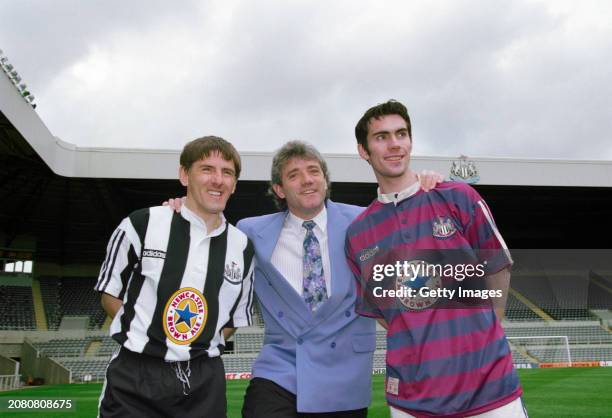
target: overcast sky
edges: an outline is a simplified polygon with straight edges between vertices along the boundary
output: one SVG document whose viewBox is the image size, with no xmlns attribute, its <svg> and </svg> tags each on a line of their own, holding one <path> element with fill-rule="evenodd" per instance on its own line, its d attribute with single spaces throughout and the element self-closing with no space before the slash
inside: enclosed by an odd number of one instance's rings
<svg viewBox="0 0 612 418">
<path fill-rule="evenodd" d="M 156 1 L 4 0 L 0 12 L 0 47 L 36 96 L 37 112 L 56 137 L 83 146 L 180 149 L 187 140 L 212 133 L 230 140 L 242 151 L 273 151 L 289 139 L 306 139 L 324 152 L 355 153 L 354 124 L 368 107 L 394 97 L 407 105 L 412 119 L 415 155 L 612 159 L 612 1 L 487 1 L 312 1 Z"/>
</svg>

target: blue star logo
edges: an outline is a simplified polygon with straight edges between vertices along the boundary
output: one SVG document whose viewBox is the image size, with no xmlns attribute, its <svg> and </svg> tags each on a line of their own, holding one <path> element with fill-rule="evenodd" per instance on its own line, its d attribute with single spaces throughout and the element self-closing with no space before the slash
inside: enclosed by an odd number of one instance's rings
<svg viewBox="0 0 612 418">
<path fill-rule="evenodd" d="M 402 285 L 409 288 L 418 289 L 424 286 L 429 279 L 429 277 L 427 276 L 417 276 L 413 279 L 406 279 L 402 281 Z"/>
<path fill-rule="evenodd" d="M 190 307 L 188 303 L 185 308 L 181 310 L 180 309 L 176 309 L 176 311 L 179 315 L 179 320 L 176 322 L 176 326 L 177 325 L 183 322 L 187 324 L 187 326 L 191 327 L 191 319 L 196 316 L 198 314 L 191 311 L 190 312 Z"/>
</svg>

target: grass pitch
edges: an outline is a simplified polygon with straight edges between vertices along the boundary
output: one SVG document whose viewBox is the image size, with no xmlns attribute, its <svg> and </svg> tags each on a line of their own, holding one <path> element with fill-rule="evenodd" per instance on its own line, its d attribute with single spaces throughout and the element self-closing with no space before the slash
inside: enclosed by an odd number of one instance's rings
<svg viewBox="0 0 612 418">
<path fill-rule="evenodd" d="M 589 417 L 612 417 L 612 368 L 558 368 L 556 369 L 523 369 L 518 371 L 524 390 L 524 399 L 531 418 L 547 417 L 562 418 Z M 52 412 L 48 410 L 25 410 L 17 412 L 10 412 L 5 409 L 0 411 L 2 417 L 66 418 L 95 417 L 97 413 L 98 398 L 101 390 L 101 384 L 74 384 L 72 385 L 58 385 L 27 388 L 16 391 L 0 393 L 0 405 L 5 408 L 9 399 L 72 399 L 76 407 L 73 411 Z M 242 400 L 248 381 L 244 380 L 227 381 L 228 418 L 239 418 Z M 375 375 L 373 387 L 373 401 L 369 411 L 369 418 L 389 418 L 389 413 L 384 398 L 384 375 Z"/>
</svg>

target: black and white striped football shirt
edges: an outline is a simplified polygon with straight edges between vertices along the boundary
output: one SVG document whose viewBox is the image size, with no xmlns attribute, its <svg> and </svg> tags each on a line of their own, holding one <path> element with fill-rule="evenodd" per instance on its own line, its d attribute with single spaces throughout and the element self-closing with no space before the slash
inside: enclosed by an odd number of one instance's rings
<svg viewBox="0 0 612 418">
<path fill-rule="evenodd" d="M 162 358 L 168 361 L 187 360 L 200 355 L 219 356 L 225 343 L 221 332 L 224 327 L 239 327 L 251 325 L 253 297 L 253 247 L 246 235 L 223 219 L 222 225 L 208 234 L 203 221 L 184 205 L 180 214 L 161 206 L 135 211 L 122 221 L 112 235 L 107 248 L 107 253 L 95 289 L 121 299 L 124 303 L 112 322 L 110 332 L 113 338 L 129 350 Z"/>
</svg>

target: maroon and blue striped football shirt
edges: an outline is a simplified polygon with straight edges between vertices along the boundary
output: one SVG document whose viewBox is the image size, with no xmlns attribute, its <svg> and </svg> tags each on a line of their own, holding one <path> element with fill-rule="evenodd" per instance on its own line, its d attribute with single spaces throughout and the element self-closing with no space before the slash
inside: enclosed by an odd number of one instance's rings
<svg viewBox="0 0 612 418">
<path fill-rule="evenodd" d="M 424 298 L 416 304 L 389 303 L 389 298 L 374 297 L 371 290 L 377 286 L 389 288 L 388 280 L 373 281 L 374 265 L 390 265 L 397 261 L 410 261 L 411 254 L 418 254 L 418 260 L 423 260 L 423 251 L 438 255 L 462 250 L 485 267 L 486 275 L 495 273 L 512 264 L 505 244 L 496 227 L 487 205 L 474 189 L 464 183 L 444 182 L 428 193 L 419 190 L 405 198 L 394 202 L 386 203 L 376 200 L 352 223 L 347 232 L 346 249 L 349 265 L 358 280 L 359 294 L 356 310 L 360 315 L 384 319 L 388 325 L 387 340 L 387 370 L 386 393 L 389 404 L 418 417 L 475 415 L 503 406 L 520 396 L 522 391 L 517 375 L 513 367 L 510 349 L 503 330 L 492 308 L 484 304 L 470 305 L 443 305 L 440 300 Z M 433 282 L 426 277 L 416 277 L 410 284 L 427 286 Z M 471 278 L 456 283 L 462 286 L 469 286 Z M 401 278 L 393 277 L 391 287 L 395 286 Z"/>
</svg>

